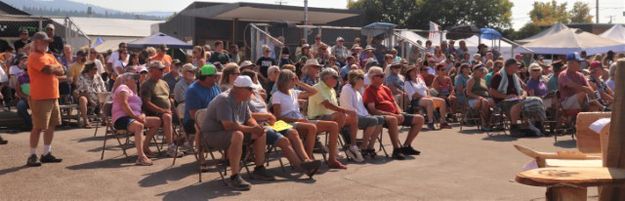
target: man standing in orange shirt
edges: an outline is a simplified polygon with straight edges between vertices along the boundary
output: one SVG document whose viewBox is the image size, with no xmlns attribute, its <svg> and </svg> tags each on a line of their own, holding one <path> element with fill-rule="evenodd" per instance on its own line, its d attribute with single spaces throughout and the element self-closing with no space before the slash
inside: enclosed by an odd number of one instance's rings
<svg viewBox="0 0 625 201">
<path fill-rule="evenodd" d="M 165 64 L 165 68 L 163 71 L 163 73 L 168 73 L 171 71 L 171 67 L 173 60 L 171 56 L 166 53 L 168 50 L 167 46 L 164 44 L 162 44 L 158 49 L 157 55 L 153 56 L 155 57 L 150 58 L 150 61 L 160 61 L 164 66 Z"/>
<path fill-rule="evenodd" d="M 27 70 L 31 80 L 30 84 L 31 88 L 30 104 L 32 112 L 33 127 L 30 136 L 30 156 L 27 161 L 27 166 L 39 166 L 43 163 L 57 163 L 63 160 L 55 157 L 51 154 L 51 144 L 53 139 L 55 127 L 61 123 L 60 110 L 58 100 L 60 96 L 59 91 L 59 81 L 57 77 L 65 74 L 63 67 L 56 59 L 53 55 L 48 52 L 49 38 L 44 32 L 38 32 L 33 35 L 32 51 L 28 58 Z M 39 162 L 36 153 L 36 149 L 38 145 L 40 134 L 43 130 L 44 134 L 44 151 Z"/>
</svg>

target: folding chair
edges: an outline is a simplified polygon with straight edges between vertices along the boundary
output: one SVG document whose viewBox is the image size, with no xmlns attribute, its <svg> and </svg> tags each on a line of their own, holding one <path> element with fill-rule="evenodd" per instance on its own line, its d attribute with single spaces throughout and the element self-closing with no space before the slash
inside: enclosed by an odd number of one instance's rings
<svg viewBox="0 0 625 201">
<path fill-rule="evenodd" d="M 488 125 L 490 125 L 492 129 L 491 130 L 486 132 L 487 135 L 491 135 L 495 133 L 495 131 L 501 130 L 506 136 L 507 134 L 507 130 L 509 129 L 510 125 L 506 111 L 504 111 L 501 104 L 497 104 L 495 107 L 490 109 L 491 113 L 490 117 L 488 120 Z"/>
<path fill-rule="evenodd" d="M 478 130 L 480 130 L 481 126 L 481 115 L 479 110 L 470 107 L 469 102 L 468 104 L 469 99 L 467 97 L 464 102 L 460 103 L 462 110 L 462 112 L 459 124 L 460 128 L 459 128 L 461 132 L 463 130 L 463 126 L 468 126 L 470 122 L 476 125 Z"/>
<path fill-rule="evenodd" d="M 100 110 L 100 114 L 92 115 L 94 116 L 90 117 L 96 119 L 96 125 L 93 136 L 95 137 L 96 136 L 101 125 L 104 124 L 107 117 L 103 111 L 104 106 L 108 98 L 109 99 L 111 95 L 111 92 L 102 92 L 104 93 L 99 93 L 97 94 L 98 98 L 98 102 Z"/>
<path fill-rule="evenodd" d="M 114 128 L 111 118 L 112 103 L 110 101 L 109 103 L 105 103 L 103 107 L 103 112 L 105 116 L 103 120 L 105 123 L 105 132 L 102 149 L 101 155 L 101 159 L 102 161 L 104 157 L 104 153 L 106 149 L 106 143 L 107 139 L 111 136 L 115 137 L 118 142 L 120 147 L 121 147 L 123 153 L 127 158 L 128 156 L 126 150 L 130 144 L 130 136 L 134 134 L 130 133 L 126 130 L 118 130 Z M 125 142 L 123 144 L 119 137 L 123 137 L 125 138 Z"/>
<path fill-rule="evenodd" d="M 201 131 L 199 122 L 204 122 L 206 119 L 207 108 L 196 111 L 195 116 L 195 123 L 196 133 L 199 137 L 199 142 L 196 142 L 197 151 L 196 152 L 196 157 L 198 164 L 198 170 L 199 182 L 202 183 L 202 176 L 203 166 L 206 165 L 207 153 L 213 161 L 217 161 L 213 152 L 217 151 L 221 153 L 223 158 L 225 158 L 225 150 L 221 150 L 210 147 L 205 145 L 202 141 L 202 136 L 201 138 L 202 133 Z M 224 185 L 226 184 L 225 177 L 227 174 L 227 166 L 223 164 L 221 168 L 219 162 L 215 166 L 219 174 Z"/>
<path fill-rule="evenodd" d="M 179 125 L 172 125 L 173 127 L 174 136 L 177 136 L 175 142 L 177 146 L 176 147 L 175 154 L 177 155 L 180 146 L 182 146 L 186 140 L 186 138 L 189 135 L 185 133 L 183 123 L 185 110 L 185 105 L 184 103 L 180 103 L 176 108 L 176 113 L 178 124 Z M 177 157 L 174 157 L 174 158 L 172 162 L 172 166 L 175 165 Z M 198 156 L 195 153 L 195 149 L 194 151 L 194 156 Z"/>
<path fill-rule="evenodd" d="M 204 122 L 206 119 L 207 108 L 196 111 L 195 118 L 196 121 L 195 126 L 196 130 L 196 134 L 199 138 L 199 142 L 196 142 L 197 150 L 196 152 L 199 169 L 198 170 L 199 182 L 202 182 L 202 176 L 203 168 L 209 155 L 213 161 L 219 161 L 215 156 L 213 152 L 218 151 L 222 156 L 226 160 L 219 163 L 215 164 L 215 168 L 218 172 L 224 185 L 226 185 L 225 176 L 227 176 L 228 167 L 228 163 L 226 150 L 214 148 L 206 145 L 202 140 L 201 134 L 202 136 L 201 128 L 199 122 Z M 249 158 L 249 150 L 251 149 L 247 143 L 245 148 L 246 148 L 243 152 L 243 156 L 241 162 L 241 169 L 245 167 L 248 172 L 246 160 L 247 162 Z"/>
<path fill-rule="evenodd" d="M 382 135 L 384 134 L 383 130 L 384 132 L 384 127 L 383 127 L 380 134 L 377 137 L 377 138 L 379 145 L 378 152 L 381 151 L 383 151 L 386 157 L 389 158 L 391 157 L 389 155 L 385 148 L 384 144 L 383 143 L 383 137 Z"/>
</svg>

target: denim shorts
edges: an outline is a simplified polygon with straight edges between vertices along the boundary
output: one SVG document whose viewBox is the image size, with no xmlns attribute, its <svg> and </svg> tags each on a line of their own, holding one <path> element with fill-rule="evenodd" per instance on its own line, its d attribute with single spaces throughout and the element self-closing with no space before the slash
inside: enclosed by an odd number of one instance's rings
<svg viewBox="0 0 625 201">
<path fill-rule="evenodd" d="M 278 132 L 273 129 L 272 129 L 269 127 L 265 127 L 266 129 L 266 144 L 269 145 L 274 145 L 282 138 L 287 134 L 290 129 L 288 129 Z"/>
<path fill-rule="evenodd" d="M 127 130 L 129 125 L 136 120 L 127 116 L 125 116 L 117 119 L 114 123 L 114 128 L 117 130 Z"/>
</svg>

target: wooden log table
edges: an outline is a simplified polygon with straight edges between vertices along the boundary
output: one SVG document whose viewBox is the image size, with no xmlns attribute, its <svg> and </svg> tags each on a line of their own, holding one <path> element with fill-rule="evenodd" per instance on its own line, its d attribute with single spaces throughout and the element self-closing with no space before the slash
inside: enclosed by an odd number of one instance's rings
<svg viewBox="0 0 625 201">
<path fill-rule="evenodd" d="M 538 168 L 518 173 L 515 179 L 518 183 L 535 186 L 543 186 L 547 187 L 546 198 L 550 201 L 585 201 L 587 197 L 587 187 L 618 186 L 623 186 L 625 183 L 625 169 L 612 168 L 596 167 L 549 167 L 547 168 Z"/>
</svg>

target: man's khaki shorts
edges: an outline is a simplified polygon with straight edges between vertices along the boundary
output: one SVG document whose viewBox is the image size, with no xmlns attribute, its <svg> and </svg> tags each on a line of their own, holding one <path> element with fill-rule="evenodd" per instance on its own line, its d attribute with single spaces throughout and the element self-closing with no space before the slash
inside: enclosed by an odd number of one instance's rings
<svg viewBox="0 0 625 201">
<path fill-rule="evenodd" d="M 53 128 L 61 124 L 61 119 L 60 110 L 59 106 L 58 99 L 48 99 L 46 100 L 30 100 L 30 107 L 32 111 L 32 121 L 34 129 L 44 129 Z"/>
</svg>

